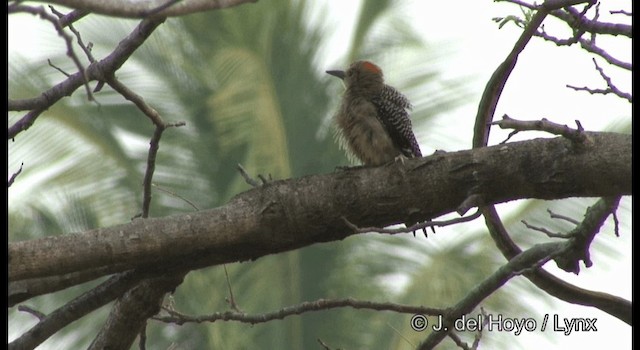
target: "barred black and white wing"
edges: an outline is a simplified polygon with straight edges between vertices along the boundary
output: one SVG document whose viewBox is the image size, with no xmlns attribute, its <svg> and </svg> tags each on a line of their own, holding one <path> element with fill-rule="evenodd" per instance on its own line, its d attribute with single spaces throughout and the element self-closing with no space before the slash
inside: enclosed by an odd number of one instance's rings
<svg viewBox="0 0 640 350">
<path fill-rule="evenodd" d="M 411 110 L 412 106 L 408 99 L 404 95 L 394 88 L 385 84 L 380 94 L 374 97 L 372 101 L 377 110 L 379 120 L 384 126 L 395 145 L 406 158 L 418 157 L 422 156 L 420 149 L 412 129 L 411 121 L 407 110 Z"/>
</svg>

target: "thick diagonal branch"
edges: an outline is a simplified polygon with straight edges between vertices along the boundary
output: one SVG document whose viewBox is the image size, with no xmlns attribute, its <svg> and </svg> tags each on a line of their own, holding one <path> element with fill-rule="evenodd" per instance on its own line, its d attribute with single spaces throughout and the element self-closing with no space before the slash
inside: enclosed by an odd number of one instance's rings
<svg viewBox="0 0 640 350">
<path fill-rule="evenodd" d="M 214 209 L 162 218 L 138 219 L 128 224 L 73 234 L 58 235 L 35 240 L 9 243 L 9 281 L 57 275 L 100 267 L 111 267 L 111 273 L 138 267 L 155 268 L 185 264 L 192 268 L 245 260 L 302 247 L 315 243 L 342 239 L 354 233 L 343 218 L 360 227 L 372 226 L 381 227 L 402 222 L 411 214 L 425 220 L 455 211 L 471 192 L 480 193 L 485 203 L 499 203 L 522 198 L 555 199 L 580 196 L 615 196 L 631 194 L 631 135 L 608 133 L 587 133 L 589 142 L 579 148 L 563 138 L 533 140 L 466 151 L 441 154 L 383 167 L 348 170 L 330 174 L 276 181 L 240 194 L 225 205 Z"/>
</svg>

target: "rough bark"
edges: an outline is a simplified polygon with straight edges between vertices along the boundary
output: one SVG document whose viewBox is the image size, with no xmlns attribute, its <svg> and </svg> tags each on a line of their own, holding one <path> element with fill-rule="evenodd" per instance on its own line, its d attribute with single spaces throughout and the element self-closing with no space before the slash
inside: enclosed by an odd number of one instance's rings
<svg viewBox="0 0 640 350">
<path fill-rule="evenodd" d="M 270 182 L 266 185 L 239 194 L 223 206 L 209 210 L 160 218 L 140 219 L 118 226 L 9 244 L 9 281 L 52 276 L 106 267 L 105 273 L 124 271 L 132 268 L 181 270 L 252 259 L 321 242 L 339 240 L 354 234 L 344 219 L 358 226 L 383 226 L 404 222 L 407 218 L 425 220 L 453 211 L 470 196 L 475 195 L 485 204 L 495 204 L 523 198 L 552 199 L 625 195 L 631 194 L 631 135 L 612 133 L 588 133 L 586 141 L 578 144 L 564 138 L 538 139 L 471 150 L 434 155 L 379 167 L 340 170 L 333 173 Z"/>
</svg>

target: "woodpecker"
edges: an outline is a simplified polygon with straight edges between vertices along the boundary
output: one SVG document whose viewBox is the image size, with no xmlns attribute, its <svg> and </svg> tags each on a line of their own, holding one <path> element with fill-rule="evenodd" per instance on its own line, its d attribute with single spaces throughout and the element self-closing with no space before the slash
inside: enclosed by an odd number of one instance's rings
<svg viewBox="0 0 640 350">
<path fill-rule="evenodd" d="M 412 158 L 422 156 L 420 149 L 413 132 L 408 112 L 412 107 L 407 97 L 394 88 L 384 83 L 382 70 L 372 62 L 366 61 L 355 61 L 346 71 L 338 70 L 330 70 L 325 72 L 343 80 L 346 86 L 346 90 L 335 118 L 338 136 L 342 147 L 358 159 L 365 165 L 376 166 L 388 163 L 400 157 Z"/>
</svg>

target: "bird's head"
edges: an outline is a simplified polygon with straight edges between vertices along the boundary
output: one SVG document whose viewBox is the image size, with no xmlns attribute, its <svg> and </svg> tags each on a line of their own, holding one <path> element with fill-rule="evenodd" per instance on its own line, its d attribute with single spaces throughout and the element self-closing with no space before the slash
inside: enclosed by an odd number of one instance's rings
<svg viewBox="0 0 640 350">
<path fill-rule="evenodd" d="M 330 70 L 325 72 L 343 80 L 348 90 L 352 90 L 353 92 L 367 94 L 374 94 L 379 92 L 384 85 L 384 82 L 382 70 L 375 64 L 369 61 L 355 61 L 346 71 L 338 70 Z"/>
</svg>

